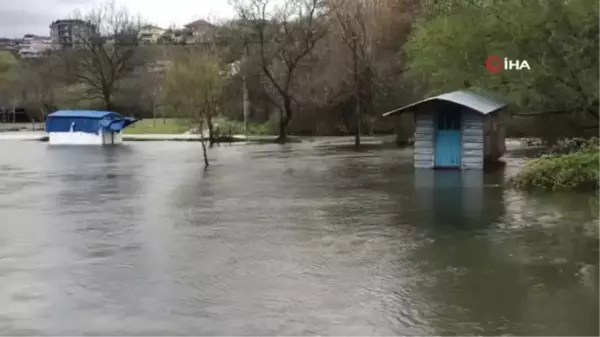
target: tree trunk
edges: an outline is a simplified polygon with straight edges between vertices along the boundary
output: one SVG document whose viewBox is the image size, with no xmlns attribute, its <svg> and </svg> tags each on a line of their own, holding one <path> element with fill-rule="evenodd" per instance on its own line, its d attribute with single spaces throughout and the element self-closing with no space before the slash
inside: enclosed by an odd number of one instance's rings
<svg viewBox="0 0 600 337">
<path fill-rule="evenodd" d="M 152 122 L 152 126 L 155 127 L 156 125 L 156 102 L 154 98 L 152 101 L 152 113 L 153 117 Z"/>
<path fill-rule="evenodd" d="M 208 168 L 209 164 L 209 160 L 208 160 L 206 144 L 203 133 L 204 124 L 201 120 L 200 124 L 201 136 L 201 142 L 203 154 L 204 164 L 205 171 Z"/>
<path fill-rule="evenodd" d="M 47 112 L 46 111 L 46 106 L 44 105 L 43 104 L 40 110 L 40 122 L 43 123 L 42 130 L 42 131 L 45 130 L 45 124 Z"/>
<path fill-rule="evenodd" d="M 356 126 L 356 132 L 354 141 L 354 145 L 356 148 L 360 147 L 361 138 L 360 140 L 361 132 L 361 108 L 360 87 L 360 83 L 358 61 L 358 55 L 356 39 L 354 37 L 353 59 L 353 63 L 354 81 L 355 88 L 354 92 L 356 104 L 355 108 Z"/>
<path fill-rule="evenodd" d="M 277 139 L 275 140 L 279 143 L 285 143 L 287 140 L 287 129 L 285 121 L 285 117 L 283 111 L 281 113 L 279 124 L 279 135 Z"/>
<path fill-rule="evenodd" d="M 361 103 L 357 102 L 356 107 L 356 133 L 355 135 L 354 144 L 356 148 L 360 147 L 361 141 L 361 117 L 360 104 Z"/>
<path fill-rule="evenodd" d="M 209 164 L 209 162 L 207 154 L 207 150 L 206 146 L 205 141 L 203 138 L 201 141 L 202 146 L 205 169 L 208 168 Z"/>
<path fill-rule="evenodd" d="M 112 99 L 110 90 L 109 90 L 105 88 L 102 92 L 104 102 L 106 110 L 108 111 L 112 111 L 113 107 Z"/>
<path fill-rule="evenodd" d="M 209 146 L 212 147 L 215 142 L 214 127 L 212 121 L 212 117 L 210 116 L 208 116 L 206 117 L 207 121 L 207 125 L 209 134 Z M 204 130 L 201 130 L 202 135 L 204 134 Z"/>
<path fill-rule="evenodd" d="M 284 98 L 284 108 L 281 112 L 279 124 L 279 135 L 276 141 L 280 143 L 284 143 L 288 141 L 287 133 L 287 128 L 292 117 L 292 102 L 291 98 Z"/>
<path fill-rule="evenodd" d="M 246 82 L 246 78 L 244 75 L 243 80 L 243 104 L 244 126 L 244 132 L 247 139 L 248 136 L 248 123 L 250 107 L 249 95 L 247 86 Z"/>
</svg>

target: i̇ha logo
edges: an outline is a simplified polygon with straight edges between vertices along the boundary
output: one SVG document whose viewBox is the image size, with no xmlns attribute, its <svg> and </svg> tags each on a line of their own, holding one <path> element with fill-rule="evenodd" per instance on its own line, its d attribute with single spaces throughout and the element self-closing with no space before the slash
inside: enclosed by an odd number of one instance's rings
<svg viewBox="0 0 600 337">
<path fill-rule="evenodd" d="M 513 60 L 506 58 L 502 58 L 498 56 L 494 55 L 490 55 L 486 60 L 485 65 L 489 72 L 494 73 L 499 72 L 503 70 L 531 70 L 530 66 L 526 60 Z"/>
</svg>

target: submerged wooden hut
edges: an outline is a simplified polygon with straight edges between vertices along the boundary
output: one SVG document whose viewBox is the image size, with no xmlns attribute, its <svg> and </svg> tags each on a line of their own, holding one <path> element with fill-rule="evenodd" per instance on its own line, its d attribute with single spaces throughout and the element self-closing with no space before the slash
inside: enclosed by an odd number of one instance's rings
<svg viewBox="0 0 600 337">
<path fill-rule="evenodd" d="M 108 111 L 82 110 L 60 110 L 48 115 L 46 121 L 46 131 L 49 137 L 49 144 L 54 145 L 72 144 L 77 145 L 86 145 L 91 144 L 95 145 L 116 144 L 122 143 L 122 130 L 138 120 L 130 117 L 126 117 L 114 112 Z"/>
<path fill-rule="evenodd" d="M 506 108 L 507 104 L 468 90 L 460 90 L 433 97 L 387 112 L 383 116 L 392 116 L 409 112 L 414 113 L 415 122 L 414 145 L 414 166 L 420 168 L 483 169 L 484 162 L 495 161 L 505 153 L 505 140 L 507 120 L 510 116 Z"/>
</svg>

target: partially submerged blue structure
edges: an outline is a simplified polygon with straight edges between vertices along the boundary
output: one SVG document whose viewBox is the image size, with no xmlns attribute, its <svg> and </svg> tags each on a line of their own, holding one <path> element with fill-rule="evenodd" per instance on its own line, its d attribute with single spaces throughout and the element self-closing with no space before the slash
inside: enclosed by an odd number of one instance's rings
<svg viewBox="0 0 600 337">
<path fill-rule="evenodd" d="M 134 118 L 126 117 L 115 112 L 107 111 L 85 110 L 60 110 L 48 115 L 46 121 L 46 131 L 49 136 L 49 144 L 95 144 L 97 145 L 122 143 L 122 135 L 121 131 L 138 120 Z"/>
<path fill-rule="evenodd" d="M 382 116 L 391 116 L 409 112 L 414 113 L 415 122 L 414 143 L 414 167 L 421 168 L 483 169 L 484 161 L 494 161 L 501 157 L 505 151 L 506 124 L 510 116 L 505 108 L 507 104 L 468 90 L 460 90 L 433 97 L 387 112 Z"/>
</svg>

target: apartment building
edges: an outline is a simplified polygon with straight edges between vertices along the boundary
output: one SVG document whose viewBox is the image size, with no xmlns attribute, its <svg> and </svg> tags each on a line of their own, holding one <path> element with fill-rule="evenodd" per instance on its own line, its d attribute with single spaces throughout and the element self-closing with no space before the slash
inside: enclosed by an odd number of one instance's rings
<svg viewBox="0 0 600 337">
<path fill-rule="evenodd" d="M 51 39 L 53 44 L 63 47 L 68 47 L 75 46 L 82 43 L 86 38 L 96 33 L 97 29 L 93 24 L 82 20 L 74 19 L 69 19 L 65 20 L 59 20 L 55 21 L 50 25 Z"/>
<path fill-rule="evenodd" d="M 38 58 L 44 57 L 53 49 L 51 37 L 38 36 L 31 34 L 26 34 L 23 38 L 19 44 L 18 49 L 17 55 L 21 58 L 25 59 Z"/>
</svg>

